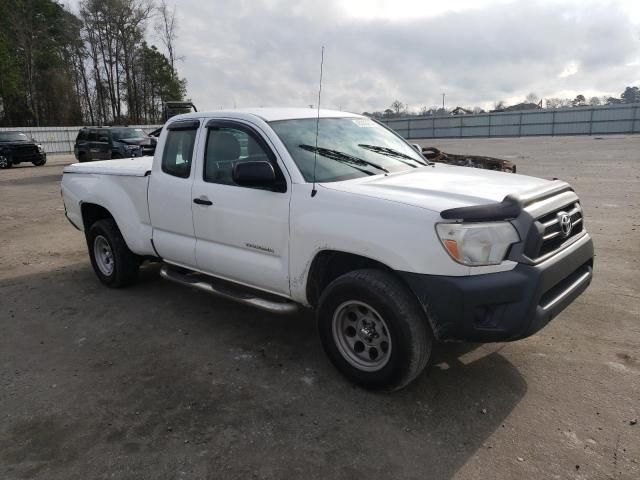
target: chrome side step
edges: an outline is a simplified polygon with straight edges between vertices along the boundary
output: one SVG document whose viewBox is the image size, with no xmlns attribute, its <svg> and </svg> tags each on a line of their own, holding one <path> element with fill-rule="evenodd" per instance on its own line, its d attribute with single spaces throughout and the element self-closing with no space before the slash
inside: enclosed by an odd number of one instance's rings
<svg viewBox="0 0 640 480">
<path fill-rule="evenodd" d="M 200 289 L 209 293 L 270 312 L 280 314 L 286 314 L 298 311 L 298 304 L 285 300 L 273 300 L 258 296 L 257 292 L 245 289 L 241 286 L 236 286 L 230 282 L 219 280 L 197 272 L 193 272 L 183 269 L 178 269 L 164 264 L 160 271 L 160 274 L 162 278 L 184 285 Z M 275 295 L 270 295 L 266 292 L 264 296 L 270 296 L 275 298 Z"/>
</svg>

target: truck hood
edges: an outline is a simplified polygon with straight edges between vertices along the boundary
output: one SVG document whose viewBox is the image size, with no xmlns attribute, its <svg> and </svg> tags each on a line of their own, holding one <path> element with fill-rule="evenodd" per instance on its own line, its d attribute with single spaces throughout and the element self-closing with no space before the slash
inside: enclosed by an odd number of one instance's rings
<svg viewBox="0 0 640 480">
<path fill-rule="evenodd" d="M 64 167 L 63 172 L 66 174 L 70 173 L 114 175 L 129 176 L 145 176 L 149 174 L 152 168 L 153 156 L 140 157 L 80 163 L 75 163 Z"/>
<path fill-rule="evenodd" d="M 500 202 L 508 195 L 520 195 L 525 192 L 552 186 L 552 181 L 516 174 L 442 164 L 434 165 L 383 176 L 367 177 L 344 181 L 321 184 L 325 188 L 389 200 L 416 206 L 439 212 L 446 209 Z"/>
</svg>

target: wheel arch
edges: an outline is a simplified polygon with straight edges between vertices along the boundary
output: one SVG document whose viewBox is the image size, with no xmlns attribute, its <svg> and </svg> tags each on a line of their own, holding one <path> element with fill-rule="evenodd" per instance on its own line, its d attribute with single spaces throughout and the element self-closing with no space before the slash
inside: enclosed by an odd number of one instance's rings
<svg viewBox="0 0 640 480">
<path fill-rule="evenodd" d="M 80 206 L 83 226 L 85 234 L 87 234 L 92 225 L 99 220 L 108 219 L 113 219 L 117 226 L 117 222 L 115 218 L 108 209 L 103 206 L 94 203 L 82 202 Z"/>
<path fill-rule="evenodd" d="M 335 279 L 349 272 L 365 268 L 383 270 L 395 276 L 403 282 L 393 269 L 381 262 L 365 256 L 338 250 L 322 250 L 317 252 L 309 268 L 306 285 L 306 293 L 307 301 L 312 307 L 316 307 L 323 290 Z"/>
<path fill-rule="evenodd" d="M 399 281 L 415 299 L 435 337 L 438 338 L 437 332 L 428 303 L 421 301 L 415 291 L 407 281 L 392 268 L 378 260 L 348 252 L 336 250 L 322 250 L 317 253 L 311 264 L 307 278 L 306 289 L 307 302 L 314 310 L 318 305 L 318 301 L 323 291 L 332 281 L 349 272 L 361 269 L 377 269 L 388 273 Z"/>
</svg>

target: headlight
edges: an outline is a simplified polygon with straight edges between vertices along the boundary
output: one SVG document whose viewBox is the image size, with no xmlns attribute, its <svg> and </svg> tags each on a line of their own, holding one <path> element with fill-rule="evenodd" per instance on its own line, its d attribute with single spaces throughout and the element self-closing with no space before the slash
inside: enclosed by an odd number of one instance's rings
<svg viewBox="0 0 640 480">
<path fill-rule="evenodd" d="M 492 265 L 501 263 L 504 259 L 510 246 L 520 240 L 516 229 L 508 222 L 490 222 L 486 223 L 441 223 L 436 225 L 436 231 L 445 249 L 455 261 L 469 266 Z"/>
<path fill-rule="evenodd" d="M 42 145 L 40 144 L 38 144 L 36 145 L 39 153 L 44 153 L 44 149 Z"/>
</svg>

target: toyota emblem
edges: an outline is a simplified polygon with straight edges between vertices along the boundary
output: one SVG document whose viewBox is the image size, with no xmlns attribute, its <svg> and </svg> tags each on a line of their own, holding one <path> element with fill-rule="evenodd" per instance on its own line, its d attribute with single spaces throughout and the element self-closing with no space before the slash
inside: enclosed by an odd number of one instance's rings
<svg viewBox="0 0 640 480">
<path fill-rule="evenodd" d="M 565 238 L 569 236 L 573 227 L 572 222 L 571 216 L 565 212 L 558 212 L 558 219 L 561 233 Z"/>
</svg>

